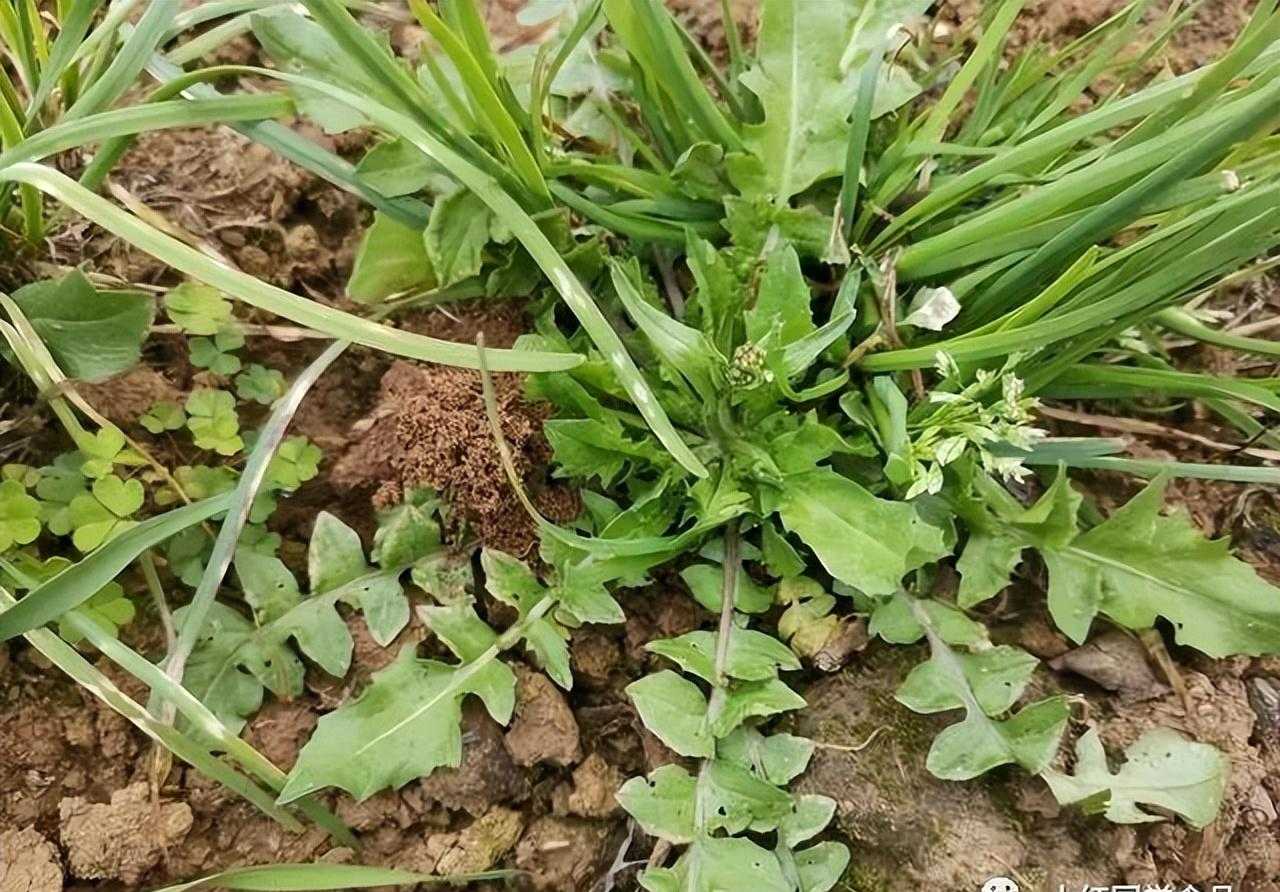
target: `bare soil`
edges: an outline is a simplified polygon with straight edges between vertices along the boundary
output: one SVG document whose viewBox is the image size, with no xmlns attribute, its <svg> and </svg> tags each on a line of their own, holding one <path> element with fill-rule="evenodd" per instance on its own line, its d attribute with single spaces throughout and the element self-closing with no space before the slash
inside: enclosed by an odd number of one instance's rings
<svg viewBox="0 0 1280 892">
<path fill-rule="evenodd" d="M 649 843 L 629 827 L 612 796 L 623 779 L 678 758 L 643 730 L 620 689 L 649 668 L 644 642 L 693 629 L 708 618 L 669 579 L 624 597 L 627 625 L 576 630 L 571 647 L 576 687 L 567 697 L 534 670 L 517 666 L 521 705 L 507 730 L 472 705 L 465 711 L 463 764 L 361 803 L 333 795 L 332 806 L 363 839 L 360 853 L 336 847 L 318 830 L 295 836 L 179 763 L 152 788 L 149 743 L 123 720 L 65 679 L 22 642 L 0 650 L 0 892 L 144 889 L 233 865 L 320 859 L 453 873 L 508 865 L 525 871 L 518 886 L 549 891 L 633 888 L 633 872 L 613 873 L 615 861 L 645 859 Z M 1223 816 L 1203 833 L 1172 823 L 1129 828 L 1059 810 L 1040 783 L 1009 771 L 963 786 L 935 780 L 922 768 L 930 739 L 945 720 L 913 715 L 893 701 L 893 691 L 920 652 L 871 644 L 839 672 L 799 683 L 812 706 L 795 717 L 792 730 L 813 737 L 821 746 L 799 788 L 836 797 L 839 817 L 831 833 L 850 842 L 854 865 L 839 888 L 848 892 L 976 889 L 988 875 L 1011 875 L 1027 890 L 1118 883 L 1234 883 L 1237 890 L 1280 892 L 1280 719 L 1256 692 L 1280 677 L 1280 660 L 1205 661 L 1175 652 L 1188 693 L 1180 698 L 1134 640 L 1116 631 L 1074 651 L 1043 617 L 1032 579 L 1007 604 L 997 634 L 1053 662 L 1038 684 L 1080 697 L 1079 718 L 1097 722 L 1107 746 L 1122 748 L 1155 723 L 1177 728 L 1228 751 L 1235 767 Z M 443 492 L 456 516 L 491 545 L 528 555 L 534 536 L 499 467 L 474 373 L 388 360 L 359 349 L 349 351 L 307 397 L 294 425 L 326 451 L 322 475 L 283 503 L 273 523 L 296 561 L 319 509 L 334 511 L 370 540 L 376 508 L 423 484 Z M 366 214 L 354 199 L 276 159 L 225 128 L 144 137 L 114 175 L 117 195 L 161 214 L 180 236 L 269 281 L 337 306 Z M 345 680 L 311 669 L 301 698 L 266 705 L 245 730 L 248 740 L 287 771 L 321 715 L 352 695 L 401 646 L 427 637 L 416 620 L 390 648 L 380 648 L 354 616 L 355 667 Z M 1184 481 L 1172 490 L 1206 532 L 1232 537 L 1263 573 L 1280 582 L 1280 507 L 1273 492 Z M 130 425 L 157 398 L 177 399 L 201 381 L 178 339 L 159 337 L 137 371 L 84 393 L 113 420 Z M 523 399 L 517 378 L 498 377 L 500 414 L 526 486 L 547 515 L 566 520 L 578 511 L 575 493 L 547 478 L 542 408 Z M 84 223 L 63 230 L 52 246 L 57 263 L 84 263 L 99 274 L 130 283 L 171 284 L 171 274 L 152 260 Z M 527 326 L 522 307 L 512 302 L 480 303 L 410 315 L 400 324 L 438 337 L 508 346 Z M 1171 51 L 1170 66 L 1181 69 L 1210 59 L 1239 29 L 1250 3 L 1210 0 Z M 1119 8 L 1119 0 L 1038 0 L 1023 31 L 1069 41 Z M 671 0 L 671 4 L 717 56 L 726 52 L 718 0 Z M 254 338 L 249 349 L 257 359 L 287 372 L 301 368 L 319 350 L 314 343 Z M 1263 284 L 1220 295 L 1218 305 L 1242 314 L 1276 314 L 1280 288 Z M 490 14 L 508 45 L 538 39 L 514 18 L 522 0 L 489 0 Z M 1095 490 L 1104 506 L 1127 496 L 1129 483 L 1097 474 Z M 979 0 L 958 0 L 943 11 L 961 26 L 979 11 Z M 1155 437 L 1147 448 L 1187 458 L 1192 447 L 1174 437 Z M 1180 358 L 1192 367 L 1234 361 L 1196 347 Z M 755 28 L 752 0 L 733 0 L 747 39 Z M 144 620 L 131 645 L 155 648 L 154 624 Z M 1213 436 L 1208 420 L 1191 417 L 1184 427 Z M 335 150 L 354 153 L 359 142 L 337 143 Z"/>
</svg>

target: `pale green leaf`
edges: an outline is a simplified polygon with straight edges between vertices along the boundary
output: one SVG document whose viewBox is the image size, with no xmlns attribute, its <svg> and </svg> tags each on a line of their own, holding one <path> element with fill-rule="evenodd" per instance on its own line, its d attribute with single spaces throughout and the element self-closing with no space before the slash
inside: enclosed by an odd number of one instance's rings
<svg viewBox="0 0 1280 892">
<path fill-rule="evenodd" d="M 425 246 L 423 232 L 405 225 L 379 212 L 375 212 L 374 221 L 364 234 L 347 287 L 348 296 L 359 303 L 372 304 L 398 293 L 434 287 L 436 283 L 434 271 Z"/>
<path fill-rule="evenodd" d="M 616 793 L 617 801 L 648 834 L 678 845 L 692 842 L 695 834 L 694 815 L 695 808 L 696 780 L 683 768 L 676 765 L 664 765 L 652 772 L 647 778 L 635 777 L 626 782 Z"/>
<path fill-rule="evenodd" d="M 1084 802 L 1087 811 L 1104 813 L 1109 820 L 1118 823 L 1143 823 L 1164 820 L 1159 816 L 1142 810 L 1139 805 L 1152 805 L 1175 812 L 1196 828 L 1205 827 L 1217 817 L 1228 782 L 1229 761 L 1223 753 L 1211 746 L 1191 741 L 1172 729 L 1156 728 L 1146 732 L 1126 750 L 1126 762 L 1116 773 L 1111 772 L 1097 729 L 1088 730 L 1076 743 L 1076 762 L 1074 772 L 1068 775 L 1051 768 L 1042 773 L 1059 802 L 1064 805 Z"/>
<path fill-rule="evenodd" d="M 895 593 L 903 576 L 909 571 L 948 554 L 943 531 L 927 523 L 912 504 L 879 499 L 853 481 L 825 468 L 786 477 L 778 511 L 785 527 L 806 542 L 833 577 L 870 595 Z"/>
<path fill-rule="evenodd" d="M 1095 615 L 1100 612 L 1118 624 L 1133 629 L 1152 628 L 1160 616 L 1172 623 L 1177 641 L 1214 657 L 1280 652 L 1280 589 L 1263 581 L 1249 564 L 1232 556 L 1228 540 L 1207 540 L 1181 509 L 1167 517 L 1160 514 L 1166 483 L 1157 480 L 1103 523 L 1080 535 L 1066 547 L 1042 551 L 1049 569 L 1049 608 L 1057 625 L 1075 641 L 1084 642 Z"/>
<path fill-rule="evenodd" d="M 479 694 L 490 704 L 514 703 L 515 676 L 502 662 L 493 661 L 456 667 L 434 661 L 415 659 L 412 647 L 406 647 L 391 666 L 374 675 L 372 682 L 357 699 L 322 717 L 311 740 L 304 746 L 279 798 L 285 803 L 327 786 L 336 786 L 363 800 L 384 789 L 396 789 L 443 766 L 457 767 L 462 757 L 461 700 L 469 693 Z"/>
<path fill-rule="evenodd" d="M 435 204 L 424 236 L 426 254 L 439 286 L 446 287 L 478 274 L 483 264 L 483 250 L 490 240 L 493 213 L 483 199 L 470 190 L 460 189 L 441 199 Z"/>
<path fill-rule="evenodd" d="M 626 690 L 645 726 L 666 745 L 681 755 L 692 757 L 711 758 L 714 754 L 714 746 L 711 734 L 706 725 L 707 701 L 700 689 L 692 682 L 669 670 L 664 670 L 644 677 L 628 685 Z"/>
<path fill-rule="evenodd" d="M 724 671 L 728 677 L 749 681 L 761 681 L 775 677 L 779 669 L 800 669 L 800 663 L 792 651 L 773 637 L 753 629 L 735 628 L 730 635 Z M 673 660 L 686 672 L 710 682 L 714 680 L 714 668 L 717 634 L 709 631 L 693 631 L 673 639 L 653 641 L 646 645 L 647 650 Z"/>
</svg>

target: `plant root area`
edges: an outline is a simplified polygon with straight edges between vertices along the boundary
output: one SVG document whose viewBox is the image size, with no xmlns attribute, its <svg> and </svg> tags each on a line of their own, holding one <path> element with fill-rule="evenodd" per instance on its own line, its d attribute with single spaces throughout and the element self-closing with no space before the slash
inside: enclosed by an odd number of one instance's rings
<svg viewBox="0 0 1280 892">
<path fill-rule="evenodd" d="M 160 765 L 148 740 L 20 641 L 0 648 L 0 892 L 146 889 L 238 865 L 321 860 L 447 873 L 516 868 L 515 887 L 551 892 L 629 889 L 654 843 L 628 822 L 613 796 L 621 782 L 679 758 L 643 729 L 622 689 L 652 662 L 644 643 L 695 629 L 710 620 L 671 577 L 659 572 L 652 587 L 622 593 L 627 623 L 573 631 L 571 695 L 517 662 L 518 709 L 505 729 L 472 703 L 464 712 L 463 763 L 362 802 L 333 794 L 330 806 L 362 839 L 359 852 L 337 846 L 317 828 L 294 835 L 184 764 Z M 1211 661 L 1175 651 L 1175 676 L 1161 669 L 1141 640 L 1116 630 L 1078 649 L 1051 628 L 1034 579 L 992 607 L 993 636 L 1050 662 L 1036 695 L 1061 691 L 1077 697 L 1109 748 L 1123 748 L 1155 725 L 1176 728 L 1225 750 L 1234 766 L 1222 815 L 1203 832 L 1175 822 L 1123 827 L 1059 808 L 1040 780 L 1007 770 L 964 785 L 939 781 L 925 772 L 925 753 L 947 719 L 916 715 L 895 703 L 892 692 L 923 652 L 883 646 L 856 635 L 797 686 L 810 702 L 787 729 L 817 740 L 819 749 L 797 788 L 834 797 L 839 805 L 831 833 L 847 838 L 854 865 L 837 889 L 853 892 L 977 890 L 988 876 L 1010 876 L 1027 890 L 1134 884 L 1228 884 L 1248 892 L 1280 892 L 1280 658 Z M 340 358 L 308 396 L 291 427 L 325 450 L 320 475 L 283 502 L 272 523 L 287 563 L 300 567 L 316 512 L 330 510 L 371 541 L 376 510 L 418 485 L 438 490 L 450 509 L 445 535 L 465 536 L 536 561 L 534 528 L 507 483 L 490 433 L 476 373 L 399 361 L 355 348 Z M 112 177 L 116 186 L 249 273 L 337 306 L 367 214 L 358 201 L 220 128 L 147 135 Z M 271 699 L 247 725 L 246 739 L 288 771 L 321 716 L 355 693 L 401 649 L 427 637 L 416 618 L 391 647 L 380 647 L 355 613 L 347 620 L 356 643 L 352 671 L 341 679 L 310 666 L 303 695 L 287 703 Z M 1190 481 L 1171 489 L 1209 535 L 1230 536 L 1265 576 L 1280 581 L 1280 502 L 1275 493 Z M 158 399 L 180 399 L 208 375 L 191 366 L 181 337 L 153 336 L 141 366 L 123 377 L 83 390 L 90 402 L 117 423 L 131 424 Z M 570 520 L 581 508 L 575 491 L 548 475 L 543 408 L 524 399 L 518 378 L 498 376 L 498 408 L 520 472 L 538 508 L 552 520 Z M 481 300 L 400 315 L 400 327 L 442 338 L 508 347 L 530 323 L 520 302 Z M 171 272 L 89 224 L 72 222 L 52 240 L 53 259 L 126 282 L 173 285 Z M 1248 14 L 1243 0 L 1209 0 L 1169 54 L 1174 70 L 1204 62 L 1234 37 Z M 1022 35 L 1071 40 L 1122 6 L 1119 0 L 1041 0 L 1030 4 Z M 295 374 L 320 352 L 316 341 L 257 337 L 248 346 L 258 362 Z M 719 0 L 671 0 L 713 54 L 725 51 Z M 1217 298 L 1221 307 L 1280 306 L 1280 280 L 1246 285 Z M 145 615 L 123 632 L 131 647 L 155 655 L 164 647 L 155 615 Z M 1201 444 L 1152 437 L 1143 445 L 1153 456 L 1212 461 Z M 513 43 L 530 38 L 515 19 L 520 0 L 489 0 L 489 14 Z M 1088 477 L 1105 508 L 1130 494 L 1119 477 Z M 1189 367 L 1218 368 L 1227 354 L 1196 346 L 1179 356 Z M 957 0 L 940 10 L 945 23 L 974 15 L 982 0 Z M 93 654 L 97 666 L 137 700 L 147 693 Z M 339 152 L 359 156 L 360 139 L 313 134 Z M 481 615 L 501 627 L 503 604 L 480 601 Z M 227 61 L 252 62 L 256 50 L 232 45 Z M 750 0 L 734 0 L 747 30 L 754 28 Z"/>
</svg>

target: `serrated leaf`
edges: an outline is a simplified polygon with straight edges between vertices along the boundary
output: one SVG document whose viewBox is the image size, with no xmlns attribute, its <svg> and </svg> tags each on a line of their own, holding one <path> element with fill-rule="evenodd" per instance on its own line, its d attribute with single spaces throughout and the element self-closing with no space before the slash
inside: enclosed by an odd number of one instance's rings
<svg viewBox="0 0 1280 892">
<path fill-rule="evenodd" d="M 272 625 L 267 637 L 282 640 L 292 635 L 303 653 L 331 675 L 342 678 L 349 669 L 354 645 L 349 629 L 336 610 L 331 600 L 313 597 L 303 600 L 294 577 L 279 559 L 245 548 L 237 548 L 235 566 L 246 599 L 263 621 Z"/>
<path fill-rule="evenodd" d="M 1045 770 L 1054 755 L 1070 714 L 1065 697 L 1053 697 L 1031 704 L 1005 721 L 990 717 L 986 709 L 1011 698 L 1006 682 L 1017 688 L 1026 662 L 1009 651 L 994 660 L 997 671 L 990 682 L 982 670 L 992 666 L 963 660 L 943 638 L 927 606 L 928 602 L 904 596 L 916 621 L 924 628 L 930 645 L 932 669 L 925 670 L 924 683 L 940 686 L 941 690 L 921 690 L 922 679 L 918 676 L 907 689 L 906 706 L 915 703 L 932 709 L 942 703 L 957 704 L 965 710 L 965 719 L 944 729 L 933 742 L 925 765 L 931 773 L 944 780 L 968 780 L 1002 764 L 1017 763 L 1032 774 Z M 974 672 L 984 692 L 980 700 L 969 672 Z"/>
<path fill-rule="evenodd" d="M 777 509 L 785 527 L 806 542 L 833 577 L 866 593 L 886 595 L 896 591 L 904 574 L 949 553 L 943 531 L 927 523 L 912 504 L 879 499 L 850 479 L 825 468 L 785 478 Z"/>
<path fill-rule="evenodd" d="M 671 749 L 683 756 L 709 758 L 714 755 L 714 742 L 706 725 L 707 701 L 700 689 L 692 682 L 669 670 L 664 670 L 639 679 L 627 686 L 626 692 L 634 704 L 646 728 Z"/>
<path fill-rule="evenodd" d="M 425 252 L 439 287 L 446 287 L 478 274 L 483 266 L 483 252 L 489 242 L 493 215 L 487 204 L 475 193 L 467 189 L 460 189 L 436 202 L 424 235 Z"/>
<path fill-rule="evenodd" d="M 12 296 L 63 372 L 70 377 L 91 381 L 98 381 L 129 369 L 137 363 L 155 314 L 155 301 L 145 293 L 98 291 L 78 269 L 59 279 L 36 282 L 18 289 Z"/>
<path fill-rule="evenodd" d="M 412 647 L 406 647 L 392 665 L 374 675 L 370 684 L 357 699 L 322 717 L 310 741 L 304 746 L 279 798 L 286 803 L 328 786 L 340 787 L 361 801 L 384 789 L 396 789 L 441 767 L 456 767 L 461 761 L 461 700 L 470 693 L 481 696 L 490 712 L 509 717 L 514 704 L 516 680 L 510 669 L 499 661 L 457 666 L 414 658 Z"/>
<path fill-rule="evenodd" d="M 935 739 L 926 762 L 929 771 L 943 780 L 969 780 L 1001 765 L 1017 763 L 1030 773 L 1038 773 L 1046 768 L 1056 751 L 1070 713 L 1065 697 L 1054 697 L 1031 704 L 1005 721 L 996 721 L 981 715 L 980 709 L 971 709 L 963 721 L 947 727 Z"/>
<path fill-rule="evenodd" d="M 987 716 L 998 716 L 1011 708 L 1025 690 L 1039 662 L 1035 657 L 1018 648 L 1003 645 L 972 653 L 955 653 L 970 689 Z M 914 711 L 927 714 L 965 707 L 965 698 L 955 688 L 946 668 L 934 658 L 914 668 L 896 692 L 896 699 Z"/>
<path fill-rule="evenodd" d="M 235 734 L 261 706 L 265 687 L 285 701 L 302 694 L 304 671 L 303 663 L 282 640 L 272 640 L 258 634 L 254 623 L 231 608 L 215 601 L 211 606 L 183 676 L 183 684 Z M 188 610 L 184 607 L 174 611 L 175 624 L 180 628 Z"/>
<path fill-rule="evenodd" d="M 842 2 L 813 3 L 802 0 L 764 0 L 756 64 L 740 79 L 758 98 L 764 113 L 763 123 L 744 125 L 743 139 L 755 162 L 752 170 L 740 163 L 730 163 L 730 176 L 743 192 L 764 192 L 781 205 L 819 180 L 839 175 L 843 169 L 851 125 L 848 118 L 854 106 L 862 66 L 868 63 L 868 47 L 881 48 L 890 26 L 926 9 L 927 1 L 879 3 L 869 21 L 860 21 L 861 4 Z M 909 79 L 901 74 L 886 76 L 877 90 L 875 113 L 881 114 L 910 97 Z"/>
<path fill-rule="evenodd" d="M 517 608 L 521 620 L 526 620 L 524 640 L 527 647 L 535 656 L 538 663 L 559 686 L 567 690 L 572 688 L 572 677 L 566 631 L 555 621 L 542 618 L 527 623 L 527 616 L 540 602 L 553 595 L 523 562 L 507 554 L 490 549 L 483 549 L 481 557 L 488 591 L 500 600 Z"/>
<path fill-rule="evenodd" d="M 1042 773 L 1058 801 L 1064 805 L 1085 802 L 1086 810 L 1101 812 L 1115 823 L 1142 823 L 1160 821 L 1162 817 L 1142 810 L 1139 805 L 1153 805 L 1175 812 L 1196 828 L 1205 827 L 1217 817 L 1227 785 L 1229 766 L 1228 758 L 1214 747 L 1188 740 L 1177 732 L 1163 727 L 1147 731 L 1126 750 L 1126 763 L 1112 774 L 1097 729 L 1090 729 L 1076 742 L 1076 768 L 1070 776 L 1051 768 Z"/>
<path fill-rule="evenodd" d="M 1166 482 L 1157 480 L 1103 523 L 1080 535 L 1066 547 L 1042 551 L 1049 570 L 1049 607 L 1056 624 L 1075 641 L 1083 643 L 1097 612 L 1130 629 L 1150 629 L 1161 616 L 1173 623 L 1177 642 L 1218 658 L 1236 654 L 1257 655 L 1280 652 L 1280 589 L 1265 582 L 1250 565 L 1232 556 L 1228 540 L 1206 540 L 1182 510 L 1166 517 L 1160 514 Z"/>
</svg>

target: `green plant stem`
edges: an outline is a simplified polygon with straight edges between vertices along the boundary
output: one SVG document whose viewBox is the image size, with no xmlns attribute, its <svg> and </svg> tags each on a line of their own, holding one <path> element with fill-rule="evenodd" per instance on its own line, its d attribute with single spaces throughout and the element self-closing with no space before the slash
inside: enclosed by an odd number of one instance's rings
<svg viewBox="0 0 1280 892">
<path fill-rule="evenodd" d="M 725 672 L 731 635 L 733 630 L 733 620 L 740 563 L 739 549 L 740 541 L 740 519 L 735 518 L 726 525 L 724 537 L 724 577 L 721 612 L 720 616 L 714 666 L 714 679 L 718 690 L 723 688 L 727 682 Z"/>
</svg>

